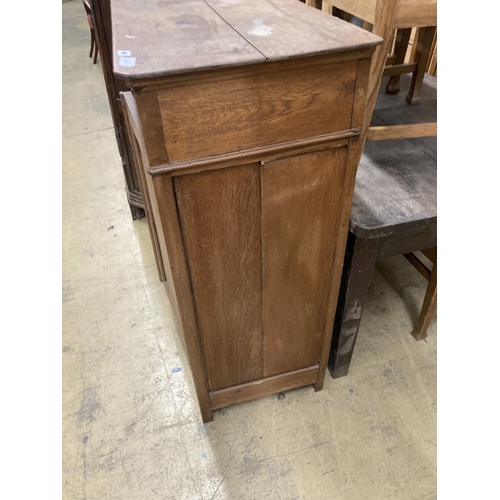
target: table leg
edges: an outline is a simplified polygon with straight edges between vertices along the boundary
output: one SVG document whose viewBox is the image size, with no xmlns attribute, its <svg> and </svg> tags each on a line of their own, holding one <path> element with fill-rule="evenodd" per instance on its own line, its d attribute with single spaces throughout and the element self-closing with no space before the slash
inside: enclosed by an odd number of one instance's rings
<svg viewBox="0 0 500 500">
<path fill-rule="evenodd" d="M 333 334 L 328 366 L 331 376 L 337 378 L 347 375 L 355 344 L 361 320 L 364 303 L 366 299 L 378 251 L 378 239 L 365 239 L 357 238 L 353 233 L 349 232 L 348 237 L 341 284 L 334 324 Z"/>
<path fill-rule="evenodd" d="M 406 97 L 406 101 L 410 104 L 418 104 L 421 99 L 421 92 L 423 80 L 431 54 L 431 50 L 434 37 L 436 30 L 436 26 L 432 27 L 421 28 L 418 35 L 416 55 L 416 62 L 418 65 L 416 70 L 413 74 L 410 88 Z"/>
</svg>

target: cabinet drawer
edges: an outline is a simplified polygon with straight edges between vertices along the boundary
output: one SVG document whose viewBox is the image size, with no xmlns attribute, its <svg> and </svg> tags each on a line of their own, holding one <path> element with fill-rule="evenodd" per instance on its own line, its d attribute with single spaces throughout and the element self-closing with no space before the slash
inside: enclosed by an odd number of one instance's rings
<svg viewBox="0 0 500 500">
<path fill-rule="evenodd" d="M 170 162 L 207 157 L 220 154 L 259 147 L 341 131 L 350 128 L 357 64 L 357 60 L 334 64 L 322 64 L 318 67 L 302 66 L 293 60 L 270 68 L 251 68 L 240 72 L 239 76 L 215 81 L 209 79 L 188 85 L 174 86 L 159 92 L 158 97 L 166 147 Z"/>
</svg>

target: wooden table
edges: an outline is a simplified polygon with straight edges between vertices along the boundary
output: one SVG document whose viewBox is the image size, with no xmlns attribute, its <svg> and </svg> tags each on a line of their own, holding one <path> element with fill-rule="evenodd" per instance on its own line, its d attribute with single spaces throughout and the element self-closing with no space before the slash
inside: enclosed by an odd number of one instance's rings
<svg viewBox="0 0 500 500">
<path fill-rule="evenodd" d="M 145 207 L 161 280 L 165 284 L 188 355 L 203 419 L 209 422 L 215 409 L 304 385 L 322 388 L 330 344 L 353 191 L 355 174 L 361 151 L 363 116 L 370 58 L 381 38 L 292 0 L 258 0 L 247 2 L 222 0 L 158 1 L 113 0 L 114 71 L 132 90 L 124 98 L 145 200 Z"/>
<path fill-rule="evenodd" d="M 395 140 L 366 143 L 357 174 L 345 260 L 329 360 L 329 371 L 334 378 L 347 375 L 361 320 L 363 309 L 376 260 L 437 246 L 437 153 L 435 136 L 415 139 Z M 404 92 L 396 96 L 388 96 L 384 90 L 386 79 L 382 83 L 372 123 L 378 126 L 436 121 L 436 79 L 426 74 L 422 91 L 422 99 L 419 106 L 408 106 L 405 102 Z M 410 85 L 410 77 L 405 75 L 400 86 L 406 90 Z"/>
</svg>

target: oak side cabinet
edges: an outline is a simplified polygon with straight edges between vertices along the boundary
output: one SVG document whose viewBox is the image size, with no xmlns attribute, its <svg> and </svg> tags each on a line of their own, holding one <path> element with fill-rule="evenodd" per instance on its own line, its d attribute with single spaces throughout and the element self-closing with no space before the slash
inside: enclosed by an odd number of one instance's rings
<svg viewBox="0 0 500 500">
<path fill-rule="evenodd" d="M 356 171 L 361 152 L 364 99 L 372 53 L 381 38 L 294 0 L 145 0 L 112 0 L 114 71 L 130 88 L 122 97 L 160 279 L 165 285 L 188 356 L 204 423 L 213 420 L 212 410 L 308 384 L 322 389 L 330 345 Z"/>
</svg>

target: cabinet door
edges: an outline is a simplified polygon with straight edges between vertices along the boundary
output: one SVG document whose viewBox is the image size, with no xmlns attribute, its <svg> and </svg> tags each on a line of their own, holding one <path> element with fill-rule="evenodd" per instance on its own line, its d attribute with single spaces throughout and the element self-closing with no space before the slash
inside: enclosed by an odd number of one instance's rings
<svg viewBox="0 0 500 500">
<path fill-rule="evenodd" d="M 331 286 L 334 246 L 337 230 L 346 158 L 346 146 L 278 160 L 263 164 L 261 168 L 263 331 L 264 378 L 316 365 L 319 363 L 325 333 L 328 298 Z"/>
<path fill-rule="evenodd" d="M 177 177 L 174 182 L 181 225 L 191 279 L 199 331 L 210 390 L 214 391 L 263 378 L 262 339 L 262 279 L 260 212 L 260 164 L 248 165 L 209 171 Z"/>
</svg>

